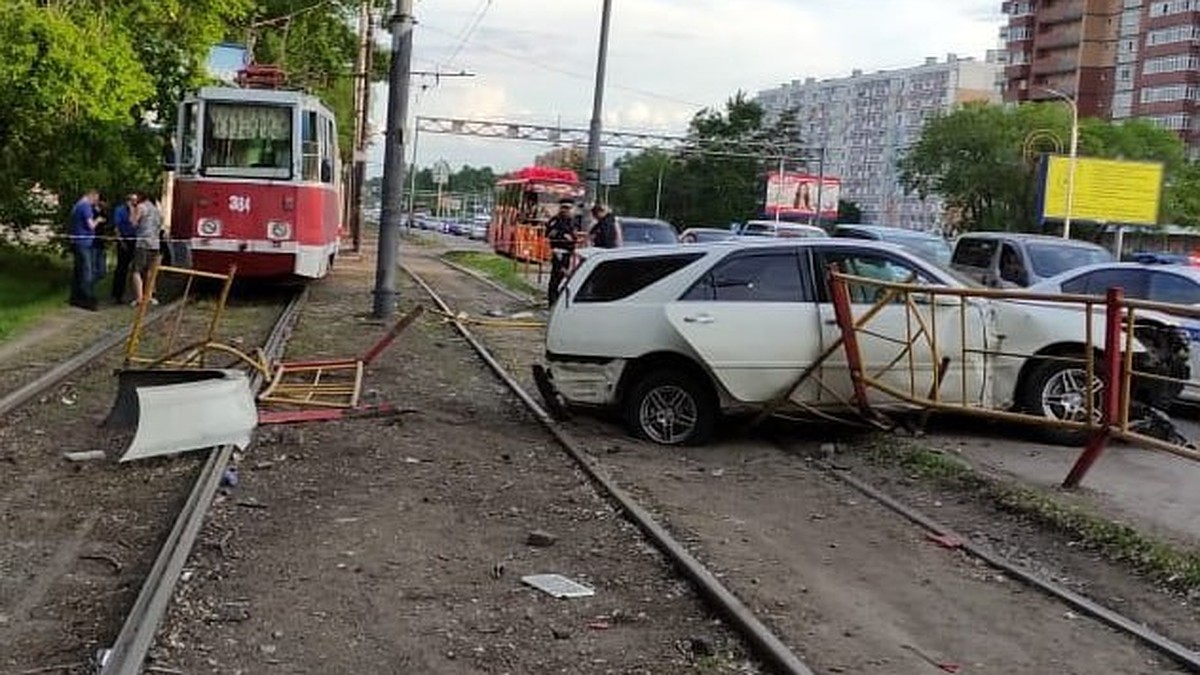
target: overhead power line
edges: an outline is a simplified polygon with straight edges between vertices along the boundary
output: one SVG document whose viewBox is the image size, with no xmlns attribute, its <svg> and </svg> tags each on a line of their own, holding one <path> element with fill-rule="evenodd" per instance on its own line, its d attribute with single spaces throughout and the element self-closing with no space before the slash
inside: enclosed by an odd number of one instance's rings
<svg viewBox="0 0 1200 675">
<path fill-rule="evenodd" d="M 591 83 L 593 79 L 594 74 L 584 74 L 562 68 L 503 49 L 482 43 L 476 43 L 475 47 L 526 65 L 550 72 L 554 72 L 575 79 Z M 685 105 L 698 110 L 710 106 L 669 95 L 642 89 L 617 84 L 607 83 L 608 88 L 634 93 L 651 98 Z M 421 28 L 448 37 L 455 38 L 454 34 L 426 23 L 422 23 Z"/>
</svg>

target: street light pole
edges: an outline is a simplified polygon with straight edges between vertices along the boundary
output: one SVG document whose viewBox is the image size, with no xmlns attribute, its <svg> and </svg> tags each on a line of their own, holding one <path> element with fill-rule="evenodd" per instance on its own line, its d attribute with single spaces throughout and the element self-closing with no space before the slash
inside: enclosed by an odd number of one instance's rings
<svg viewBox="0 0 1200 675">
<path fill-rule="evenodd" d="M 659 219 L 660 217 L 661 196 L 662 192 L 663 178 L 664 171 L 668 160 L 664 159 L 660 164 L 657 179 L 657 184 L 655 202 L 655 219 Z"/>
<path fill-rule="evenodd" d="M 601 165 L 600 152 L 602 125 L 603 100 L 612 0 L 603 0 L 600 37 L 594 91 L 592 118 L 590 124 L 586 163 L 586 200 L 593 204 L 598 197 Z"/>
<path fill-rule="evenodd" d="M 1042 88 L 1042 90 L 1053 95 L 1070 106 L 1072 116 L 1069 151 L 1069 165 L 1067 195 L 1066 200 L 1066 211 L 1064 215 L 1063 238 L 1069 240 L 1071 228 L 1073 212 L 1076 173 L 1078 153 L 1079 127 L 1079 113 L 1077 100 L 1056 89 L 1048 88 Z"/>
</svg>

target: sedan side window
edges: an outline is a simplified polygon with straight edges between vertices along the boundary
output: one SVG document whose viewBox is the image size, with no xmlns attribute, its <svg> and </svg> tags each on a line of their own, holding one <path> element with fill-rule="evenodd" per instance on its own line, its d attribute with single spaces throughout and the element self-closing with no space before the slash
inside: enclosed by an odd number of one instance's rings
<svg viewBox="0 0 1200 675">
<path fill-rule="evenodd" d="M 989 239 L 965 239 L 960 239 L 953 253 L 952 264 L 981 269 L 990 269 L 993 257 L 997 247 L 997 242 Z"/>
<path fill-rule="evenodd" d="M 1126 297 L 1137 299 L 1146 299 L 1148 293 L 1146 274 L 1142 269 L 1114 269 L 1097 271 L 1091 274 L 1088 281 L 1086 293 L 1089 295 L 1104 296 L 1110 287 L 1121 287 Z"/>
<path fill-rule="evenodd" d="M 1148 298 L 1154 301 L 1187 305 L 1200 305 L 1200 285 L 1189 279 L 1175 274 L 1164 272 L 1156 272 L 1151 274 L 1150 279 Z"/>
<path fill-rule="evenodd" d="M 692 286 L 680 300 L 687 301 L 765 302 L 799 302 L 812 301 L 807 295 L 800 272 L 799 261 L 793 250 L 760 253 L 736 254 L 719 263 Z"/>
<path fill-rule="evenodd" d="M 887 283 L 934 283 L 922 271 L 902 261 L 874 252 L 852 252 L 831 251 L 822 253 L 819 257 L 821 270 L 827 270 L 830 264 L 836 264 L 844 274 L 876 280 Z M 852 303 L 873 304 L 886 292 L 884 287 L 880 285 L 850 282 L 848 286 Z M 820 287 L 822 296 L 820 302 L 831 302 L 827 273 L 822 272 Z M 897 298 L 897 302 L 902 302 L 903 298 Z"/>
</svg>

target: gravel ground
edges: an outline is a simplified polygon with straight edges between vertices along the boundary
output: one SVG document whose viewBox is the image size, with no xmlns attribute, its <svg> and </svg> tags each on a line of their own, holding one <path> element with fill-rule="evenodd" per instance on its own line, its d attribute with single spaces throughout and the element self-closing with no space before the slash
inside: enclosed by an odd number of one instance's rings
<svg viewBox="0 0 1200 675">
<path fill-rule="evenodd" d="M 670 451 L 636 442 L 602 420 L 578 418 L 571 425 L 599 461 L 650 504 L 696 553 L 723 574 L 731 587 L 817 669 L 832 672 L 930 672 L 927 656 L 965 666 L 968 672 L 1020 673 L 1175 672 L 1171 664 L 1106 628 L 960 554 L 937 547 L 922 532 L 811 466 L 804 458 L 837 432 L 821 425 L 796 425 L 782 430 L 793 452 L 785 452 L 771 442 L 729 434 L 711 447 Z M 1070 555 L 1071 543 L 1014 518 L 1003 518 L 987 505 L 959 498 L 963 530 L 992 540 L 1034 568 L 1073 582 L 1102 601 L 1117 599 L 1116 607 L 1186 642 L 1195 640 L 1195 619 L 1186 599 L 1173 598 L 1118 566 L 1110 565 L 1085 551 Z M 410 264 L 446 296 L 454 309 L 478 315 L 495 308 L 514 309 L 512 301 L 424 256 L 434 252 L 414 251 Z M 538 337 L 482 327 L 475 330 L 528 386 L 528 365 L 541 357 Z M 906 478 L 896 469 L 876 465 L 869 478 L 887 485 Z M 922 506 L 946 502 L 926 494 Z"/>
<path fill-rule="evenodd" d="M 112 401 L 116 383 L 109 374 L 120 365 L 121 354 L 111 353 L 36 401 L 0 420 L 0 672 L 13 673 L 60 664 L 70 666 L 57 672 L 89 672 L 85 665 L 97 649 L 112 641 L 191 485 L 202 458 L 196 454 L 119 465 L 110 462 L 70 463 L 62 458 L 64 452 L 96 450 L 118 451 L 129 436 L 104 432 L 96 428 Z M 87 315 L 61 330 L 47 330 L 43 340 L 11 352 L 5 364 L 50 363 L 82 345 L 78 337 L 91 335 L 129 312 L 115 309 Z M 264 339 L 279 310 L 274 302 L 253 301 L 228 311 L 222 334 L 249 344 Z"/>
<path fill-rule="evenodd" d="M 704 607 L 630 524 L 622 520 L 442 320 L 428 314 L 405 333 L 366 375 L 367 399 L 392 401 L 407 412 L 393 417 L 263 429 L 240 464 L 240 485 L 224 492 L 213 510 L 152 655 L 159 664 L 189 673 L 470 673 L 757 673 L 738 640 Z M 362 351 L 383 328 L 357 315 L 370 305 L 368 263 L 342 263 L 332 280 L 317 286 L 288 353 L 290 357 L 343 356 Z M 521 584 L 523 575 L 558 573 L 596 590 L 593 597 L 558 600 Z M 407 305 L 420 291 L 406 282 L 401 291 Z M 541 541 L 530 540 L 535 530 L 550 535 Z"/>
</svg>

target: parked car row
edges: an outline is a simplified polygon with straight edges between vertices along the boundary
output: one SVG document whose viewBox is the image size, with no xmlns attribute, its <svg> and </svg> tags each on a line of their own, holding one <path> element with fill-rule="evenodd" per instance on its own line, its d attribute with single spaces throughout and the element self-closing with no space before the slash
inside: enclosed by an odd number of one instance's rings
<svg viewBox="0 0 1200 675">
<path fill-rule="evenodd" d="M 487 238 L 487 231 L 490 218 L 485 214 L 479 214 L 462 217 L 438 217 L 427 214 L 418 213 L 413 216 L 412 226 L 423 230 L 439 232 L 446 234 L 465 237 L 476 240 L 483 240 Z"/>
<path fill-rule="evenodd" d="M 831 263 L 856 276 L 956 288 L 965 287 L 959 275 L 934 261 L 946 251 L 919 254 L 915 248 L 884 241 L 864 230 L 858 236 L 746 239 L 600 252 L 587 256 L 552 309 L 546 335 L 545 368 L 539 371 L 543 392 L 561 405 L 619 410 L 633 434 L 667 445 L 701 443 L 709 437 L 718 414 L 749 411 L 780 395 L 839 337 L 825 271 Z M 1057 420 L 1085 421 L 1098 390 L 1088 382 L 1085 364 L 1064 357 L 1084 357 L 1089 336 L 1103 335 L 1103 316 L 1094 317 L 1089 331 L 1086 311 L 1056 303 L 975 299 L 967 303 L 965 320 L 957 309 L 936 311 L 937 300 L 914 306 L 899 302 L 884 307 L 858 339 L 865 369 L 896 390 L 927 392 L 943 366 L 939 388 L 944 402 L 1023 412 Z M 1135 369 L 1178 379 L 1135 378 L 1133 400 L 1159 409 L 1175 400 L 1196 364 L 1183 333 L 1167 319 L 1134 330 Z M 1200 274 L 1132 265 L 1116 267 L 1126 278 L 1113 277 L 1114 270 L 1098 264 L 1043 282 L 1063 292 L 1096 292 L 1103 284 L 1121 282 L 1132 294 L 1166 297 L 1185 304 L 1200 304 Z M 801 409 L 842 409 L 852 397 L 852 382 L 843 352 L 821 364 L 817 377 L 795 389 L 790 401 Z M 1042 277 L 1068 263 L 1088 259 L 1092 252 L 1030 239 L 1018 251 L 1029 279 Z M 939 353 L 953 357 L 946 366 L 934 362 L 929 350 L 901 351 L 911 323 L 910 311 L 919 311 L 922 324 L 936 336 Z M 850 286 L 852 304 L 871 305 L 879 298 L 879 287 L 859 284 Z M 913 406 L 872 388 L 871 404 L 887 408 Z M 1004 279 L 992 258 L 979 253 L 971 272 L 983 269 Z M 1046 433 L 1058 441 L 1079 441 L 1078 433 L 1057 428 Z M 955 250 L 956 267 L 966 265 Z"/>
</svg>

